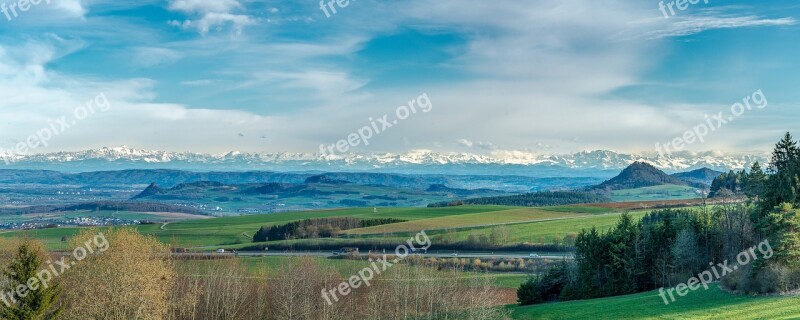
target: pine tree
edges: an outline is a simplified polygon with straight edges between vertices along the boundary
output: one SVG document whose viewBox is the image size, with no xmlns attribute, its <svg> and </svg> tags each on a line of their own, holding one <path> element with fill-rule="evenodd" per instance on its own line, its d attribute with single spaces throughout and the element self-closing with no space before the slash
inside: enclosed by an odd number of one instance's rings
<svg viewBox="0 0 800 320">
<path fill-rule="evenodd" d="M 9 281 L 9 289 L 16 290 L 20 285 L 24 285 L 27 289 L 23 296 L 17 293 L 13 296 L 16 301 L 13 305 L 0 309 L 0 318 L 12 320 L 30 320 L 53 319 L 57 318 L 60 312 L 60 308 L 55 306 L 60 294 L 60 289 L 58 285 L 50 284 L 45 288 L 41 283 L 35 286 L 27 287 L 30 279 L 36 278 L 36 273 L 43 269 L 44 254 L 42 248 L 28 239 L 20 245 L 14 258 L 2 273 Z"/>
<path fill-rule="evenodd" d="M 752 166 L 750 172 L 746 176 L 745 181 L 745 185 L 744 190 L 746 195 L 751 199 L 758 201 L 759 197 L 765 192 L 765 185 L 768 178 L 762 169 L 759 162 L 755 162 Z"/>
<path fill-rule="evenodd" d="M 796 209 L 789 203 L 785 203 L 765 217 L 766 222 L 765 224 L 766 233 L 770 235 L 770 241 L 775 252 L 775 256 L 771 261 L 782 263 L 796 268 L 800 266 L 800 210 Z"/>
<path fill-rule="evenodd" d="M 768 263 L 780 263 L 796 267 L 800 266 L 800 224 L 797 207 L 799 198 L 798 193 L 800 186 L 800 148 L 788 132 L 781 141 L 776 145 L 772 155 L 766 187 L 760 200 L 760 209 L 753 214 L 753 222 L 761 237 L 769 239 L 775 249 L 776 258 Z M 763 268 L 763 263 L 756 263 L 756 270 Z"/>
<path fill-rule="evenodd" d="M 793 139 L 790 133 L 787 132 L 783 139 L 776 145 L 772 155 L 769 171 L 772 174 L 769 180 L 767 192 L 765 198 L 766 202 L 762 204 L 762 209 L 770 210 L 783 203 L 788 203 L 797 204 L 798 196 L 798 186 L 800 186 L 800 179 L 798 176 L 800 150 L 798 148 L 797 144 Z"/>
</svg>

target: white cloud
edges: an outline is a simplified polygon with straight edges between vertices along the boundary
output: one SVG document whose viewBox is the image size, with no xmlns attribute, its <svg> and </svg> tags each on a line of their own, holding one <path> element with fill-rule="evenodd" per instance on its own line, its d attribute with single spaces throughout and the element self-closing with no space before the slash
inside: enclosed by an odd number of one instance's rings
<svg viewBox="0 0 800 320">
<path fill-rule="evenodd" d="M 472 148 L 474 144 L 472 141 L 465 139 L 459 139 L 457 142 L 461 145 L 465 146 L 469 148 Z"/>
<path fill-rule="evenodd" d="M 460 145 L 465 146 L 468 148 L 472 148 L 475 147 L 488 151 L 501 149 L 493 143 L 489 142 L 477 141 L 474 142 L 470 140 L 465 139 L 461 139 L 457 141 Z"/>
<path fill-rule="evenodd" d="M 243 8 L 241 4 L 236 0 L 173 0 L 169 5 L 169 9 L 189 13 L 198 13 L 221 12 L 229 12 L 234 10 Z"/>
<path fill-rule="evenodd" d="M 83 0 L 51 0 L 53 5 L 57 8 L 73 16 L 84 18 L 88 11 L 87 5 L 85 4 Z"/>
<path fill-rule="evenodd" d="M 244 14 L 237 14 L 233 12 L 244 11 L 244 6 L 236 0 L 172 0 L 168 7 L 171 11 L 177 11 L 196 18 L 181 21 L 175 20 L 169 21 L 170 25 L 178 26 L 184 29 L 194 28 L 203 35 L 205 35 L 215 28 L 219 30 L 228 25 L 232 26 L 236 33 L 240 34 L 245 26 L 254 24 L 255 20 L 249 16 Z"/>
<path fill-rule="evenodd" d="M 8 47 L 0 46 L 0 102 L 0 118 L 4 119 L 4 125 L 0 127 L 0 148 L 8 149 L 13 148 L 15 144 L 51 124 L 53 119 L 73 119 L 74 110 L 102 92 L 112 104 L 108 111 L 91 115 L 50 140 L 49 145 L 31 151 L 35 153 L 47 151 L 83 149 L 88 146 L 113 146 L 127 143 L 147 148 L 192 149 L 211 151 L 219 151 L 208 145 L 232 145 L 228 138 L 239 132 L 252 136 L 268 134 L 278 123 L 276 119 L 236 110 L 215 110 L 190 108 L 176 104 L 153 103 L 155 82 L 148 79 L 135 79 L 110 81 L 70 76 L 48 70 L 46 66 L 62 55 L 65 46 L 52 39 L 15 45 L 13 49 L 28 53 L 28 56 L 14 54 Z"/>
</svg>

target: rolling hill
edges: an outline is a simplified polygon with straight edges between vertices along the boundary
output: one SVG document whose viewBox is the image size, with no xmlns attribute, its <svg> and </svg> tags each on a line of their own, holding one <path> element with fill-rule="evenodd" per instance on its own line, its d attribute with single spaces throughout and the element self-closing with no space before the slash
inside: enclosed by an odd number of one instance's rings
<svg viewBox="0 0 800 320">
<path fill-rule="evenodd" d="M 706 185 L 706 186 L 710 186 L 714 179 L 718 177 L 724 173 L 707 168 L 701 168 L 693 171 L 678 173 L 671 175 L 674 177 L 687 182 Z"/>
<path fill-rule="evenodd" d="M 635 162 L 622 171 L 619 175 L 598 185 L 589 188 L 589 190 L 603 191 L 607 191 L 639 188 L 663 185 L 672 185 L 685 186 L 694 185 L 694 183 L 688 182 L 667 174 L 652 165 L 645 162 Z"/>
</svg>

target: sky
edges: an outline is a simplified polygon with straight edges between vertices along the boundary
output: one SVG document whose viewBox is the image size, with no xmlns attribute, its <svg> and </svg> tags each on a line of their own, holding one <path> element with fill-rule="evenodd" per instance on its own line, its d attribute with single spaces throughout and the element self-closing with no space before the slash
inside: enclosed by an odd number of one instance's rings
<svg viewBox="0 0 800 320">
<path fill-rule="evenodd" d="M 362 153 L 425 150 L 502 155 L 566 153 L 599 149 L 633 153 L 657 151 L 656 145 L 695 151 L 753 152 L 769 150 L 784 132 L 794 130 L 800 119 L 799 3 L 790 0 L 760 1 L 714 1 L 678 4 L 667 1 L 500 0 L 490 1 L 441 0 L 397 1 L 355 0 L 325 3 L 316 1 L 180 0 L 153 1 L 89 0 L 0 0 L 0 133 L 0 148 L 28 154 L 126 145 L 143 149 L 216 153 L 231 151 L 316 153 L 371 127 L 371 137 L 348 143 L 347 152 Z M 401 119 L 397 111 L 410 109 L 415 100 L 419 107 Z M 751 106 L 731 116 L 737 102 Z M 724 123 L 713 119 L 724 111 Z M 714 129 L 703 135 L 702 125 Z"/>
</svg>

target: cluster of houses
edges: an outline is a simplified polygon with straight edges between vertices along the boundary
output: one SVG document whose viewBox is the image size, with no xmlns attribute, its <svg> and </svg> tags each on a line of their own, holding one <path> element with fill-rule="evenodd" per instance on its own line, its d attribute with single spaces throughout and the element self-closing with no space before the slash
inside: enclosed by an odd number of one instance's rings
<svg viewBox="0 0 800 320">
<path fill-rule="evenodd" d="M 23 229 L 33 229 L 54 228 L 64 226 L 85 226 L 89 227 L 94 226 L 113 226 L 136 225 L 144 223 L 144 221 L 138 220 L 130 220 L 111 217 L 72 217 L 74 218 L 48 219 L 43 219 L 34 221 L 22 222 L 0 222 L 0 229 L 12 229 L 16 230 Z"/>
</svg>

